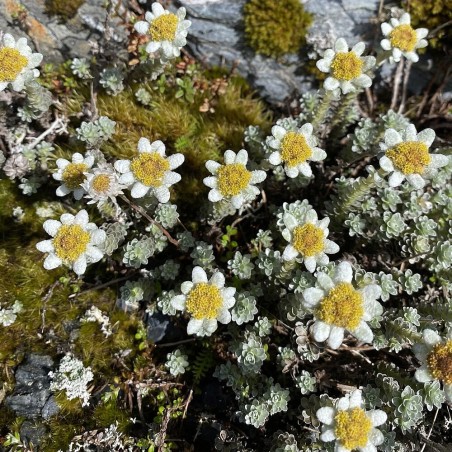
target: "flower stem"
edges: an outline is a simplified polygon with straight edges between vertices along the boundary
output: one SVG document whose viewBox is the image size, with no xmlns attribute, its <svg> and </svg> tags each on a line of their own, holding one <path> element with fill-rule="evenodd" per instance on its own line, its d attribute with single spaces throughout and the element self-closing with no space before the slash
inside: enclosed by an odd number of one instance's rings
<svg viewBox="0 0 452 452">
<path fill-rule="evenodd" d="M 120 198 L 123 199 L 126 203 L 130 205 L 130 207 L 136 211 L 145 218 L 152 224 L 156 225 L 172 244 L 178 247 L 179 246 L 179 242 L 171 236 L 169 232 L 159 223 L 156 221 L 145 212 L 144 209 L 137 205 L 131 202 L 126 196 L 120 194 Z"/>
</svg>

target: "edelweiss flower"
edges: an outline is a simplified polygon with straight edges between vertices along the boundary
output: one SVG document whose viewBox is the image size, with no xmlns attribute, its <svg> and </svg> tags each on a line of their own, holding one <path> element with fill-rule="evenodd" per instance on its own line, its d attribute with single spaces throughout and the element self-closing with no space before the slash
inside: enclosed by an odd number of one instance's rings
<svg viewBox="0 0 452 452">
<path fill-rule="evenodd" d="M 409 125 L 406 129 L 404 133 L 400 134 L 394 129 L 390 129 L 386 130 L 384 143 L 380 143 L 380 148 L 386 153 L 379 161 L 381 168 L 391 174 L 389 178 L 389 187 L 396 187 L 400 185 L 405 178 L 416 189 L 424 187 L 425 183 L 424 177 L 429 178 L 435 174 L 437 169 L 448 164 L 448 157 L 441 154 L 429 154 L 429 149 L 435 138 L 435 132 L 431 129 L 426 129 L 418 133 L 414 125 Z"/>
<path fill-rule="evenodd" d="M 225 279 L 221 272 L 215 272 L 208 282 L 206 273 L 201 267 L 197 266 L 192 270 L 192 281 L 186 281 L 181 286 L 182 295 L 175 296 L 171 301 L 171 303 L 175 309 L 188 312 L 191 316 L 187 329 L 187 334 L 195 334 L 198 336 L 210 336 L 218 327 L 217 321 L 227 325 L 231 320 L 231 315 L 229 309 L 233 307 L 235 303 L 234 296 L 236 289 L 232 287 L 224 287 Z"/>
<path fill-rule="evenodd" d="M 417 62 L 420 59 L 416 52 L 417 49 L 426 47 L 428 43 L 424 38 L 428 35 L 428 29 L 424 28 L 420 28 L 415 30 L 411 27 L 410 23 L 411 19 L 409 13 L 404 13 L 399 19 L 393 18 L 390 19 L 390 23 L 385 22 L 381 24 L 381 29 L 383 34 L 386 38 L 381 41 L 381 47 L 387 51 L 392 51 L 392 58 L 395 62 L 399 62 L 402 55 L 413 62 Z"/>
<path fill-rule="evenodd" d="M 246 150 L 242 149 L 237 154 L 230 150 L 225 151 L 224 156 L 224 166 L 212 160 L 207 161 L 205 165 L 208 170 L 214 176 L 204 177 L 204 184 L 211 189 L 208 195 L 208 199 L 212 202 L 218 202 L 224 199 L 230 200 L 234 208 L 239 209 L 244 203 L 252 202 L 261 191 L 253 185 L 264 181 L 266 177 L 266 173 L 261 170 L 248 171 L 246 167 L 248 160 L 248 154 Z"/>
<path fill-rule="evenodd" d="M 103 164 L 95 168 L 92 173 L 85 173 L 86 179 L 80 186 L 87 192 L 86 198 L 92 198 L 88 203 L 89 204 L 106 201 L 106 200 L 110 199 L 114 202 L 117 195 L 122 194 L 122 189 L 126 187 L 120 184 L 118 176 L 111 165 L 107 164 Z"/>
<path fill-rule="evenodd" d="M 53 178 L 58 181 L 62 181 L 64 183 L 56 189 L 57 196 L 64 196 L 72 192 L 75 199 L 80 200 L 85 192 L 85 190 L 81 185 L 85 180 L 87 171 L 93 166 L 95 160 L 93 156 L 88 156 L 84 157 L 79 153 L 74 153 L 72 157 L 72 162 L 62 158 L 59 158 L 56 162 L 58 168 L 57 172 L 53 174 Z"/>
<path fill-rule="evenodd" d="M 342 38 L 338 38 L 333 49 L 329 49 L 325 51 L 323 58 L 316 63 L 318 69 L 323 72 L 331 74 L 331 76 L 327 77 L 323 85 L 325 90 L 337 90 L 339 87 L 344 95 L 357 89 L 370 87 L 372 83 L 371 78 L 366 74 L 375 64 L 376 60 L 373 56 L 361 57 L 366 45 L 362 42 L 357 43 L 350 51 L 346 41 Z"/>
<path fill-rule="evenodd" d="M 368 452 L 377 452 L 377 446 L 384 442 L 384 436 L 380 430 L 374 427 L 380 426 L 386 422 L 387 416 L 385 412 L 381 410 L 373 410 L 365 411 L 361 390 L 355 390 L 344 397 L 339 399 L 336 403 L 336 407 L 323 407 L 317 410 L 316 415 L 319 421 L 323 424 L 320 439 L 325 442 L 336 441 L 334 452 L 349 452 L 353 451 Z"/>
<path fill-rule="evenodd" d="M 339 246 L 334 242 L 326 238 L 329 233 L 328 226 L 330 219 L 326 218 L 319 221 L 315 210 L 311 209 L 305 214 L 303 222 L 299 223 L 293 215 L 286 213 L 283 218 L 286 229 L 283 230 L 282 235 L 289 243 L 285 249 L 283 255 L 283 259 L 287 261 L 293 260 L 300 254 L 308 271 L 312 273 L 315 271 L 317 264 L 324 265 L 329 264 L 329 259 L 326 253 L 333 254 L 339 252 Z"/>
<path fill-rule="evenodd" d="M 141 198 L 148 194 L 148 192 L 156 197 L 160 203 L 165 203 L 169 201 L 170 197 L 169 187 L 181 180 L 180 174 L 172 171 L 180 166 L 184 161 L 184 156 L 179 153 L 166 157 L 165 152 L 165 146 L 163 142 L 159 140 L 152 143 L 146 138 L 140 138 L 138 145 L 138 149 L 139 155 L 131 160 L 117 160 L 114 165 L 117 171 L 123 174 L 120 177 L 119 182 L 128 186 L 133 185 L 130 195 L 134 198 Z"/>
<path fill-rule="evenodd" d="M 103 256 L 103 252 L 97 247 L 103 244 L 106 238 L 105 231 L 98 229 L 94 223 L 89 223 L 89 218 L 86 210 L 81 210 L 75 216 L 67 213 L 61 215 L 60 221 L 54 220 L 48 220 L 43 223 L 44 230 L 53 238 L 39 242 L 36 246 L 38 250 L 45 253 L 49 253 L 44 262 L 44 269 L 51 270 L 58 267 L 63 264 L 72 268 L 76 274 L 81 275 L 85 272 L 87 264 L 98 262 Z"/>
<path fill-rule="evenodd" d="M 13 36 L 9 34 L 5 34 L 0 44 L 0 92 L 4 90 L 10 83 L 13 90 L 18 91 L 23 90 L 26 83 L 39 76 L 39 70 L 35 69 L 41 62 L 43 57 L 41 53 L 32 53 L 31 49 L 27 44 L 27 38 L 19 38 L 16 42 Z"/>
<path fill-rule="evenodd" d="M 300 173 L 307 177 L 312 176 L 312 171 L 308 162 L 313 161 L 317 162 L 325 159 L 327 155 L 325 151 L 317 147 L 317 139 L 312 135 L 313 127 L 311 123 L 305 123 L 302 127 L 295 131 L 288 130 L 278 125 L 272 126 L 272 134 L 274 138 L 269 141 L 270 147 L 276 150 L 269 157 L 269 162 L 275 166 L 283 164 L 286 175 L 291 178 L 297 177 Z"/>
<path fill-rule="evenodd" d="M 439 380 L 443 385 L 446 398 L 449 402 L 452 402 L 452 331 L 449 331 L 446 338 L 441 338 L 438 333 L 430 329 L 423 330 L 423 343 L 413 345 L 413 350 L 417 359 L 422 363 L 421 367 L 415 373 L 415 377 L 417 381 L 424 383 L 435 380 Z"/>
<path fill-rule="evenodd" d="M 328 341 L 328 346 L 333 349 L 337 349 L 342 344 L 345 330 L 349 331 L 355 337 L 362 342 L 371 343 L 373 339 L 373 333 L 366 322 L 377 316 L 381 315 L 383 308 L 376 300 L 381 296 L 381 287 L 375 284 L 370 284 L 361 289 L 355 289 L 351 283 L 353 278 L 353 271 L 351 265 L 347 262 L 342 262 L 336 267 L 332 279 L 325 273 L 321 272 L 317 273 L 317 282 L 319 287 L 304 289 L 302 304 L 307 308 L 313 311 L 315 322 L 312 328 L 314 339 L 318 342 Z"/>
<path fill-rule="evenodd" d="M 184 20 L 186 13 L 185 7 L 179 8 L 175 14 L 165 10 L 160 3 L 154 2 L 151 7 L 153 11 L 145 14 L 146 21 L 140 21 L 135 24 L 134 28 L 140 34 L 145 35 L 149 34 L 151 39 L 146 48 L 147 53 L 153 53 L 161 50 L 166 58 L 169 59 L 180 56 L 180 48 L 186 45 L 186 41 L 187 31 L 191 24 L 190 20 Z"/>
</svg>

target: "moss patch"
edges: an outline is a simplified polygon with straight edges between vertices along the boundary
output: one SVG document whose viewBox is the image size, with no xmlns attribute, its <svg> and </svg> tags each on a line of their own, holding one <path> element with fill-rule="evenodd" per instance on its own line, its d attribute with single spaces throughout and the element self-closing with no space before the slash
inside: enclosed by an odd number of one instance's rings
<svg viewBox="0 0 452 452">
<path fill-rule="evenodd" d="M 253 49 L 258 53 L 276 58 L 287 53 L 297 52 L 305 41 L 306 32 L 312 21 L 312 15 L 305 11 L 299 0 L 249 0 L 244 7 L 245 34 L 248 42 Z"/>
<path fill-rule="evenodd" d="M 47 14 L 59 16 L 61 19 L 68 20 L 72 18 L 76 15 L 78 10 L 85 2 L 85 0 L 46 0 L 45 5 Z"/>
</svg>

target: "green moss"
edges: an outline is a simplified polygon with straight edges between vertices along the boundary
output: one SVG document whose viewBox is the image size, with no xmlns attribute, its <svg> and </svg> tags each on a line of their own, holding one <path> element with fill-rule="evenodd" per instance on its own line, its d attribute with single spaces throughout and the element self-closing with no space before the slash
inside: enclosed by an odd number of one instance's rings
<svg viewBox="0 0 452 452">
<path fill-rule="evenodd" d="M 96 428 L 106 428 L 113 424 L 117 424 L 118 430 L 122 432 L 125 432 L 130 423 L 130 413 L 125 410 L 119 407 L 116 400 L 112 399 L 105 403 L 101 403 L 94 408 L 93 418 L 96 424 Z"/>
<path fill-rule="evenodd" d="M 297 52 L 305 41 L 306 32 L 312 21 L 312 15 L 305 11 L 299 0 L 249 0 L 244 7 L 245 35 L 251 47 L 258 53 L 276 58 L 288 53 Z"/>
<path fill-rule="evenodd" d="M 431 31 L 452 20 L 452 6 L 450 0 L 404 0 L 403 5 L 411 15 L 411 18 L 413 27 L 423 27 L 427 28 Z M 428 42 L 431 47 L 438 48 L 444 46 L 448 48 L 452 45 L 452 41 L 450 31 L 450 24 L 442 29 L 432 38 L 429 38 Z"/>
<path fill-rule="evenodd" d="M 76 15 L 78 10 L 85 2 L 85 0 L 45 0 L 46 13 L 50 15 L 55 15 L 60 17 L 65 20 L 70 19 Z"/>
</svg>

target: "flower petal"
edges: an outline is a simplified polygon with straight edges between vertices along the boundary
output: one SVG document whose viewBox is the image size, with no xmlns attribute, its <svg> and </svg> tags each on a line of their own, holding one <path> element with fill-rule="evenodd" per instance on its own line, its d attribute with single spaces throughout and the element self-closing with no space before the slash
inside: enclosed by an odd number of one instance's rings
<svg viewBox="0 0 452 452">
<path fill-rule="evenodd" d="M 330 325 L 329 325 L 322 321 L 318 320 L 317 320 L 312 327 L 312 331 L 315 341 L 319 342 L 323 342 L 328 339 L 331 329 Z"/>
<path fill-rule="evenodd" d="M 316 413 L 318 420 L 322 423 L 326 425 L 332 425 L 334 422 L 334 418 L 336 414 L 336 410 L 332 407 L 323 407 L 319 409 L 318 409 Z"/>
<path fill-rule="evenodd" d="M 344 329 L 341 327 L 333 326 L 331 329 L 330 334 L 328 340 L 328 344 L 331 349 L 338 349 L 341 345 L 343 341 L 344 337 Z"/>
<path fill-rule="evenodd" d="M 194 284 L 202 283 L 206 283 L 208 282 L 207 275 L 205 271 L 202 267 L 198 266 L 197 266 L 193 268 L 192 273 L 192 280 Z"/>
<path fill-rule="evenodd" d="M 48 255 L 44 261 L 43 265 L 46 270 L 51 270 L 56 268 L 62 264 L 62 260 L 52 253 Z"/>
<path fill-rule="evenodd" d="M 212 284 L 216 286 L 221 289 L 224 287 L 225 283 L 225 278 L 223 274 L 219 271 L 215 271 L 217 272 L 214 272 L 210 279 L 210 284 Z"/>
<path fill-rule="evenodd" d="M 366 413 L 367 415 L 370 419 L 371 420 L 374 427 L 377 427 L 384 424 L 387 420 L 387 415 L 384 411 L 380 410 L 371 410 Z"/>
<path fill-rule="evenodd" d="M 303 305 L 308 308 L 311 308 L 317 306 L 319 302 L 325 295 L 324 291 L 318 288 L 308 288 L 303 291 Z"/>
<path fill-rule="evenodd" d="M 43 225 L 43 227 L 46 233 L 53 237 L 55 236 L 62 224 L 60 221 L 51 219 L 50 220 L 46 220 Z"/>
</svg>

